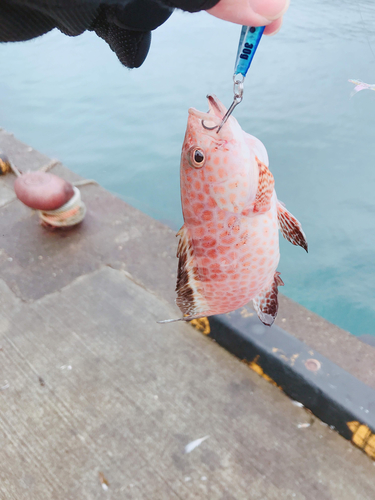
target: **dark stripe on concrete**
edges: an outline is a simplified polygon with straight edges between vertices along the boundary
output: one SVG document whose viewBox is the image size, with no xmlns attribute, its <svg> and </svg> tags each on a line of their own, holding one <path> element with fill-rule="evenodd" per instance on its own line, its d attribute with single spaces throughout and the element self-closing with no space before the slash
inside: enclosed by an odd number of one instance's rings
<svg viewBox="0 0 375 500">
<path fill-rule="evenodd" d="M 375 390 L 363 383 L 346 371 L 276 325 L 269 328 L 260 323 L 256 315 L 252 316 L 243 310 L 224 315 L 209 317 L 209 326 L 206 320 L 199 320 L 192 324 L 240 359 L 246 362 L 261 375 L 278 386 L 293 399 L 301 403 L 324 422 L 333 427 L 345 438 L 352 441 L 366 452 L 371 458 L 375 459 Z"/>
</svg>

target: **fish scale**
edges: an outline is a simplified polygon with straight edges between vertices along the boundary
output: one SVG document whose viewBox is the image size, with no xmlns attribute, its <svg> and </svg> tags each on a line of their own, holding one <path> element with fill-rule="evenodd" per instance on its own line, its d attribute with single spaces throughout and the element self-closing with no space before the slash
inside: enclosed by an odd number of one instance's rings
<svg viewBox="0 0 375 500">
<path fill-rule="evenodd" d="M 188 197 L 183 202 L 185 223 L 188 229 L 195 257 L 195 264 L 201 285 L 200 292 L 205 297 L 210 309 L 199 311 L 205 315 L 225 313 L 243 306 L 258 294 L 262 290 L 271 284 L 279 262 L 278 231 L 276 201 L 275 195 L 270 209 L 267 213 L 251 218 L 240 215 L 234 214 L 218 207 L 207 208 L 208 203 L 202 202 L 202 206 L 194 212 L 193 205 Z M 189 214 L 193 212 L 193 216 L 186 215 L 186 210 Z"/>
</svg>

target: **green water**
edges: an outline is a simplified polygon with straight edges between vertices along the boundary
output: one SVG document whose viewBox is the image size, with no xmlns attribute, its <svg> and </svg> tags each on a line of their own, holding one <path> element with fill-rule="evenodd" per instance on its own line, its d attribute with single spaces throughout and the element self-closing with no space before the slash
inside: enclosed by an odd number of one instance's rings
<svg viewBox="0 0 375 500">
<path fill-rule="evenodd" d="M 261 139 L 267 147 L 279 197 L 302 223 L 309 241 L 309 255 L 281 240 L 280 272 L 285 283 L 283 293 L 353 334 L 375 334 L 375 133 L 375 92 L 364 91 L 349 99 L 353 85 L 346 81 L 351 78 L 375 84 L 375 7 L 372 1 L 324 0 L 295 0 L 287 14 L 282 31 L 275 37 L 263 38 L 246 81 L 244 102 L 234 112 L 243 129 Z M 130 71 L 123 68 L 103 41 L 90 33 L 72 39 L 56 32 L 26 43 L 0 45 L 0 125 L 45 154 L 60 159 L 71 169 L 86 177 L 94 178 L 133 205 L 177 229 L 182 223 L 179 193 L 179 159 L 189 106 L 206 110 L 205 96 L 209 91 L 229 105 L 232 95 L 231 77 L 240 29 L 203 13 L 192 15 L 179 12 L 154 33 L 150 54 L 141 69 Z"/>
</svg>

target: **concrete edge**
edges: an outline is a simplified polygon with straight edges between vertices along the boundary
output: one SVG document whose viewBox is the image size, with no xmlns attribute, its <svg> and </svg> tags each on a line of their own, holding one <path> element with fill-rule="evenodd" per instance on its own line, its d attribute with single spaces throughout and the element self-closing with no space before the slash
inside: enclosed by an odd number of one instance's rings
<svg viewBox="0 0 375 500">
<path fill-rule="evenodd" d="M 362 382 L 327 358 L 276 325 L 270 328 L 261 324 L 256 316 L 243 310 L 223 315 L 191 321 L 192 326 L 211 338 L 246 364 L 266 380 L 281 389 L 299 405 L 302 405 L 346 439 L 349 440 L 367 454 L 371 459 L 375 460 L 375 390 Z"/>
<path fill-rule="evenodd" d="M 211 338 L 247 364 L 252 369 L 268 381 L 282 389 L 286 394 L 303 405 L 328 425 L 332 426 L 345 438 L 351 441 L 365 452 L 370 458 L 375 459 L 375 390 L 365 383 L 374 384 L 375 350 L 348 333 L 280 294 L 280 298 L 289 314 L 287 326 L 290 333 L 276 325 L 270 328 L 263 326 L 256 317 L 243 310 L 216 317 L 204 318 L 191 322 L 193 326 Z M 12 134 L 0 129 L 3 148 L 21 168 L 36 170 L 48 164 L 49 158 L 15 139 Z M 132 274 L 136 282 L 170 302 L 170 294 L 141 277 Z M 53 168 L 53 172 L 69 180 L 76 180 L 81 178 L 64 166 L 60 164 Z M 309 321 L 301 329 L 301 324 L 307 313 Z M 12 187 L 14 179 L 5 179 L 5 184 Z M 320 350 L 314 350 L 308 345 L 316 346 Z M 166 227 L 159 222 L 161 228 Z M 151 219 L 144 214 L 145 219 Z"/>
</svg>

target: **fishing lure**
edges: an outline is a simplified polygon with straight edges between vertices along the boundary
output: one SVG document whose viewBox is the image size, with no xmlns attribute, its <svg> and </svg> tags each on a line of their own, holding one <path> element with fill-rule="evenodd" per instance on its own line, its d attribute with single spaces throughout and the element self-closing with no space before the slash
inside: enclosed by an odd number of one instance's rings
<svg viewBox="0 0 375 500">
<path fill-rule="evenodd" d="M 235 108 L 243 99 L 243 89 L 244 81 L 260 41 L 264 31 L 265 27 L 253 27 L 243 26 L 241 32 L 236 59 L 233 77 L 233 84 L 234 98 L 231 105 L 224 116 L 220 125 L 209 129 L 213 130 L 213 129 L 217 128 L 217 133 L 219 133 L 221 129 L 233 112 Z"/>
</svg>

